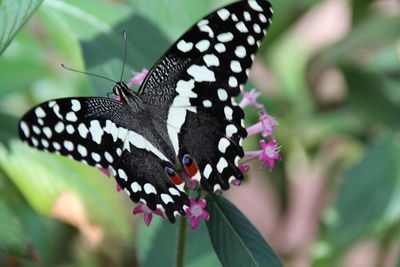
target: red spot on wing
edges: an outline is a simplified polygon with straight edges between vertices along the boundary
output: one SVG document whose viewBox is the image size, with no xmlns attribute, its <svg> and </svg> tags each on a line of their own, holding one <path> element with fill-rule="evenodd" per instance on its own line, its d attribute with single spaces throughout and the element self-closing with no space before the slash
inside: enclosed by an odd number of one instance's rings
<svg viewBox="0 0 400 267">
<path fill-rule="evenodd" d="M 186 172 L 188 173 L 190 177 L 194 177 L 198 172 L 198 168 L 197 165 L 194 160 L 190 155 L 186 155 L 183 157 L 185 157 L 183 161 Z M 187 161 L 186 165 L 185 163 L 185 158 Z"/>
<path fill-rule="evenodd" d="M 183 183 L 183 182 L 179 175 L 171 168 L 166 167 L 165 169 L 167 174 L 171 180 L 175 185 L 179 185 Z"/>
</svg>

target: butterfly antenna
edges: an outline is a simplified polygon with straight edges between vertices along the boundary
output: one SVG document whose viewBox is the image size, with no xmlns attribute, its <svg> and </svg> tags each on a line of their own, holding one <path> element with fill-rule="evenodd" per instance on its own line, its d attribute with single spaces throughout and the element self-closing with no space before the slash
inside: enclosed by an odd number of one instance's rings
<svg viewBox="0 0 400 267">
<path fill-rule="evenodd" d="M 97 77 L 105 79 L 114 82 L 112 83 L 117 83 L 117 82 L 107 77 L 91 73 L 86 72 L 73 69 L 68 67 L 63 64 L 61 64 L 62 67 L 67 70 L 79 73 L 88 75 Z"/>
<path fill-rule="evenodd" d="M 122 82 L 122 80 L 124 72 L 125 65 L 126 61 L 127 53 L 127 38 L 126 31 L 123 31 L 124 47 L 124 53 L 122 69 L 120 78 L 120 82 Z"/>
</svg>

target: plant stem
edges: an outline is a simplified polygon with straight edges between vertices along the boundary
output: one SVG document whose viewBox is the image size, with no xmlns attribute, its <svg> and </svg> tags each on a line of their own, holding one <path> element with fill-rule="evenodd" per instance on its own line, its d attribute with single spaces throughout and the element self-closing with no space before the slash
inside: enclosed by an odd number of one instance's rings
<svg viewBox="0 0 400 267">
<path fill-rule="evenodd" d="M 178 246 L 177 257 L 177 261 L 176 266 L 178 267 L 182 267 L 184 266 L 185 246 L 186 241 L 187 223 L 187 217 L 181 217 L 179 227 Z"/>
</svg>

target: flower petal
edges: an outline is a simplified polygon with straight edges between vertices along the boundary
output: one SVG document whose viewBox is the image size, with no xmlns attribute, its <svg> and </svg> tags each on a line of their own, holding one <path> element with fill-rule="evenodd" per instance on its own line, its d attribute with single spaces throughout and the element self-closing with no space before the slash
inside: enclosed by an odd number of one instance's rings
<svg viewBox="0 0 400 267">
<path fill-rule="evenodd" d="M 144 213 L 144 219 L 146 226 L 149 226 L 151 222 L 153 216 L 152 213 Z"/>
<path fill-rule="evenodd" d="M 193 230 L 198 227 L 198 226 L 200 222 L 200 218 L 196 217 L 191 217 L 190 219 L 190 223 L 191 227 Z"/>
</svg>

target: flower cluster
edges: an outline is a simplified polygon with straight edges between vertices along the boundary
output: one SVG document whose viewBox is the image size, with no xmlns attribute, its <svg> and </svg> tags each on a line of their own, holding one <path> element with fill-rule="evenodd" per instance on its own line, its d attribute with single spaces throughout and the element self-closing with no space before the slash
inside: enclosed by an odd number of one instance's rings
<svg viewBox="0 0 400 267">
<path fill-rule="evenodd" d="M 262 109 L 259 113 L 259 121 L 253 125 L 247 128 L 248 138 L 257 134 L 261 134 L 263 138 L 267 138 L 270 141 L 266 142 L 265 139 L 260 140 L 260 150 L 254 151 L 245 151 L 245 159 L 241 161 L 239 167 L 243 173 L 247 173 L 251 167 L 251 165 L 247 163 L 251 161 L 257 159 L 261 161 L 261 170 L 268 166 L 271 171 L 275 164 L 275 160 L 280 160 L 281 158 L 279 153 L 280 149 L 275 138 L 273 136 L 273 132 L 278 123 L 275 119 L 266 112 L 263 105 L 255 101 L 260 93 L 253 89 L 249 92 L 242 91 L 243 99 L 238 105 L 243 108 L 250 105 L 256 109 Z"/>
<path fill-rule="evenodd" d="M 264 106 L 256 101 L 256 98 L 261 94 L 254 89 L 249 92 L 241 91 L 243 97 L 239 105 L 242 108 L 249 106 L 260 110 L 259 115 L 259 122 L 247 128 L 248 133 L 247 138 L 257 134 L 261 134 L 263 138 L 260 142 L 260 150 L 245 152 L 245 157 L 239 164 L 239 168 L 243 173 L 247 173 L 252 166 L 248 162 L 255 160 L 261 160 L 261 169 L 262 169 L 268 166 L 270 170 L 274 167 L 275 161 L 281 159 L 279 152 L 280 148 L 277 144 L 276 140 L 272 135 L 275 128 L 279 123 L 264 110 Z M 190 218 L 190 224 L 192 229 L 196 229 L 199 224 L 201 219 L 209 220 L 209 213 L 205 210 L 206 206 L 206 199 L 199 197 L 197 201 L 189 196 L 190 206 L 186 211 L 186 216 Z M 145 203 L 141 203 L 133 209 L 133 214 L 143 213 L 145 223 L 148 227 L 151 222 L 153 215 L 157 215 L 165 219 L 163 212 L 159 209 L 152 211 Z M 149 71 L 147 69 L 143 69 L 141 73 L 133 72 L 133 78 L 128 82 L 128 86 L 140 85 L 146 77 Z M 182 177 L 186 182 L 186 186 L 191 190 L 195 190 L 197 186 L 197 181 L 188 177 L 183 172 Z M 234 179 L 230 182 L 235 185 L 238 185 L 242 182 L 238 179 Z M 111 174 L 105 169 L 99 169 L 108 176 Z M 121 187 L 117 184 L 117 190 L 120 191 Z"/>
</svg>

